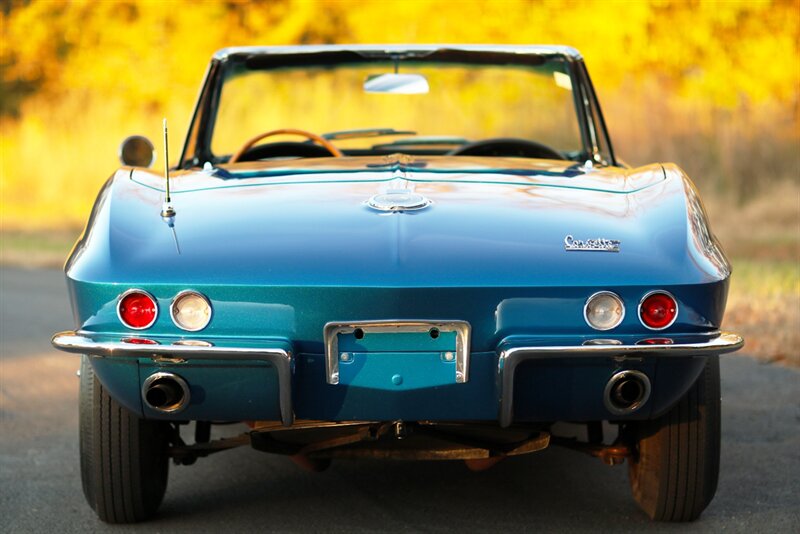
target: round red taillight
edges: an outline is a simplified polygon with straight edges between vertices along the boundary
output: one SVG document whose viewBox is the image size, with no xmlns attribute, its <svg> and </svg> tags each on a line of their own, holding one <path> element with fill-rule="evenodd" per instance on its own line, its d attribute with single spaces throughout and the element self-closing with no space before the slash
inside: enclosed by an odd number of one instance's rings
<svg viewBox="0 0 800 534">
<path fill-rule="evenodd" d="M 666 292 L 660 291 L 647 294 L 642 300 L 639 309 L 639 314 L 641 322 L 648 328 L 654 330 L 662 330 L 672 325 L 677 318 L 678 308 L 677 303 L 673 296 Z"/>
<path fill-rule="evenodd" d="M 131 290 L 124 293 L 119 299 L 117 308 L 118 316 L 122 323 L 129 328 L 140 330 L 148 328 L 153 325 L 156 319 L 158 311 L 157 303 L 153 297 L 144 291 L 138 290 Z"/>
</svg>

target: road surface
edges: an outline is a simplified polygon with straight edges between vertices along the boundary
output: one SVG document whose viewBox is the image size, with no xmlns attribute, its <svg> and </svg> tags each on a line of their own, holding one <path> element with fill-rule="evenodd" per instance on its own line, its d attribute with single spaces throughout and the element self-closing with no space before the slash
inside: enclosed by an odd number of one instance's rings
<svg viewBox="0 0 800 534">
<path fill-rule="evenodd" d="M 100 523 L 83 499 L 78 466 L 77 379 L 78 357 L 53 351 L 48 342 L 52 332 L 73 327 L 62 273 L 56 271 L 0 268 L 0 532 L 270 532 L 490 532 L 675 531 L 674 526 L 651 524 L 630 499 L 626 466 L 609 467 L 584 454 L 556 448 L 504 461 L 486 472 L 469 472 L 461 462 L 420 463 L 387 461 L 338 461 L 325 473 L 314 474 L 301 470 L 287 459 L 241 448 L 200 460 L 193 466 L 172 468 L 166 497 L 157 519 L 139 526 L 111 527 Z M 716 497 L 699 521 L 682 528 L 682 532 L 800 532 L 800 371 L 760 364 L 744 355 L 722 357 L 723 437 L 721 477 Z"/>
</svg>

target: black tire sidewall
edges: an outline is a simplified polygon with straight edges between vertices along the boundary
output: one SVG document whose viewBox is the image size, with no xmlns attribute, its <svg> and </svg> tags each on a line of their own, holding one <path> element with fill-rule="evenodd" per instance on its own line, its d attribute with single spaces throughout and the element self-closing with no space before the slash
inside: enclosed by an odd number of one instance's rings
<svg viewBox="0 0 800 534">
<path fill-rule="evenodd" d="M 170 428 L 169 423 L 142 419 L 119 404 L 110 396 L 96 376 L 88 357 L 83 355 L 81 365 L 79 404 L 79 442 L 81 474 L 83 491 L 87 501 L 103 521 L 110 523 L 130 523 L 145 520 L 152 516 L 160 505 L 166 490 L 169 467 L 168 449 L 169 445 Z"/>
<path fill-rule="evenodd" d="M 631 429 L 634 445 L 634 454 L 629 463 L 629 476 L 632 493 L 639 506 L 653 519 L 660 521 L 694 521 L 710 503 L 716 491 L 719 472 L 720 444 L 720 380 L 718 356 L 710 356 L 707 360 L 701 375 L 682 399 L 664 415 L 656 419 L 636 424 Z"/>
</svg>

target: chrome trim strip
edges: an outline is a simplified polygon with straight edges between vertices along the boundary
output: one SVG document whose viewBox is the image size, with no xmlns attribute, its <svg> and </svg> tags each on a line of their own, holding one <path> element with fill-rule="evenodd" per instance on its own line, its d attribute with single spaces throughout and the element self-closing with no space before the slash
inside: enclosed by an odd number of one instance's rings
<svg viewBox="0 0 800 534">
<path fill-rule="evenodd" d="M 118 319 L 123 326 L 132 330 L 139 331 L 149 329 L 156 322 L 160 312 L 160 307 L 156 298 L 150 293 L 141 289 L 131 288 L 118 295 L 117 300 L 116 311 Z M 152 321 L 148 325 L 141 327 L 134 327 L 127 324 L 122 318 L 120 311 L 120 306 L 123 299 L 128 295 L 133 293 L 140 293 L 145 295 L 152 299 L 156 308 L 156 312 Z"/>
<path fill-rule="evenodd" d="M 290 45 L 268 46 L 243 46 L 229 47 L 218 50 L 214 53 L 214 59 L 225 60 L 234 55 L 244 54 L 249 55 L 275 55 L 318 54 L 327 52 L 350 51 L 365 53 L 371 52 L 381 58 L 390 58 L 394 55 L 401 55 L 405 53 L 414 53 L 423 54 L 445 49 L 479 53 L 491 53 L 535 55 L 544 55 L 559 54 L 574 60 L 581 60 L 582 56 L 577 50 L 569 46 L 557 45 L 497 45 L 475 44 L 415 44 L 351 45 L 321 44 L 323 45 Z"/>
<path fill-rule="evenodd" d="M 205 295 L 198 291 L 190 289 L 180 291 L 180 292 L 173 297 L 169 307 L 170 316 L 173 323 L 179 328 L 185 331 L 194 332 L 200 331 L 206 328 L 212 319 L 213 313 L 213 308 L 209 299 Z M 177 301 L 182 297 L 189 295 L 195 295 L 203 299 L 208 307 L 209 311 L 208 319 L 202 327 L 194 329 L 190 329 L 185 327 L 178 322 L 175 317 L 174 308 Z"/>
<path fill-rule="evenodd" d="M 158 357 L 179 358 L 187 360 L 200 360 L 223 359 L 257 361 L 266 361 L 273 365 L 278 373 L 279 393 L 279 404 L 282 423 L 286 426 L 293 424 L 294 416 L 292 402 L 292 376 L 293 356 L 291 352 L 283 349 L 275 348 L 172 345 L 140 345 L 106 341 L 97 341 L 80 332 L 66 331 L 54 335 L 51 342 L 54 347 L 65 352 L 103 357 L 142 357 L 149 358 Z"/>
<path fill-rule="evenodd" d="M 675 323 L 678 317 L 680 310 L 678 300 L 670 292 L 663 290 L 654 290 L 648 292 L 641 298 L 637 307 L 637 316 L 641 324 L 651 331 L 661 331 L 667 329 Z M 670 323 L 663 327 L 659 328 L 652 328 L 645 323 L 641 316 L 641 307 L 643 302 L 650 296 L 656 294 L 664 294 L 670 297 L 675 303 L 676 312 L 674 317 Z"/>
<path fill-rule="evenodd" d="M 744 344 L 743 338 L 735 333 L 723 332 L 719 336 L 705 342 L 664 345 L 592 345 L 570 346 L 512 347 L 501 351 L 498 358 L 497 377 L 497 384 L 499 395 L 499 422 L 501 427 L 508 427 L 513 421 L 514 380 L 516 368 L 523 361 L 556 358 L 633 356 L 702 356 L 729 353 L 740 349 Z"/>
<path fill-rule="evenodd" d="M 323 332 L 325 343 L 325 352 L 327 376 L 327 383 L 334 385 L 339 383 L 339 368 L 338 335 L 351 333 L 360 328 L 366 332 L 381 333 L 414 333 L 427 332 L 436 327 L 441 332 L 456 332 L 456 364 L 455 383 L 466 383 L 469 378 L 470 339 L 471 326 L 468 322 L 457 320 L 387 320 L 380 321 L 329 322 L 325 325 Z"/>
<path fill-rule="evenodd" d="M 583 310 L 583 317 L 588 326 L 597 331 L 608 331 L 618 327 L 624 320 L 626 313 L 626 308 L 623 299 L 618 295 L 610 291 L 598 291 L 586 299 Z M 606 328 L 599 328 L 595 326 L 589 321 L 587 313 L 590 302 L 597 297 L 602 295 L 610 295 L 618 301 L 622 309 L 622 313 L 617 323 L 610 327 Z"/>
</svg>

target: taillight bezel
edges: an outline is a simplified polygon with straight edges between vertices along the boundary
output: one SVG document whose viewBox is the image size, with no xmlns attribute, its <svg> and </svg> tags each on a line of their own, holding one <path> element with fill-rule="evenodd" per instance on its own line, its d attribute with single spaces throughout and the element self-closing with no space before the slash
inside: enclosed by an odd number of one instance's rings
<svg viewBox="0 0 800 534">
<path fill-rule="evenodd" d="M 659 289 L 647 292 L 640 300 L 637 309 L 637 315 L 641 324 L 650 331 L 662 331 L 671 327 L 676 321 L 680 313 L 680 309 L 678 301 L 673 294 L 668 291 Z M 642 307 L 646 300 L 650 297 L 658 294 L 664 295 L 671 299 L 675 307 L 675 313 L 670 322 L 666 325 L 662 327 L 654 327 L 647 324 L 642 316 Z"/>
<path fill-rule="evenodd" d="M 142 289 L 135 288 L 131 288 L 120 294 L 117 299 L 116 311 L 118 319 L 123 326 L 130 329 L 139 331 L 151 328 L 157 320 L 160 313 L 160 308 L 157 299 L 149 292 Z M 151 322 L 144 326 L 134 326 L 125 321 L 122 315 L 121 308 L 123 302 L 125 298 L 132 294 L 140 294 L 145 296 L 151 300 L 155 308 L 155 312 Z"/>
</svg>

